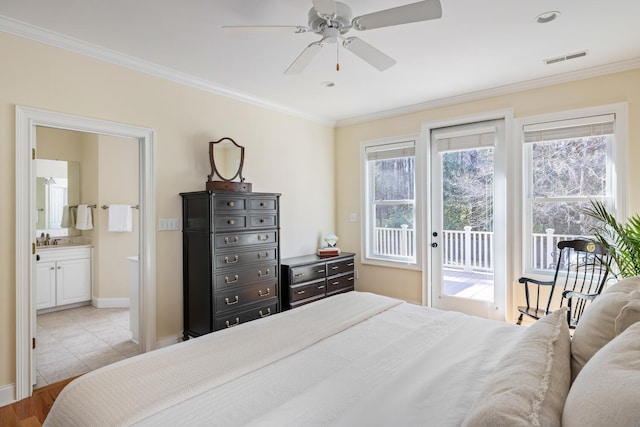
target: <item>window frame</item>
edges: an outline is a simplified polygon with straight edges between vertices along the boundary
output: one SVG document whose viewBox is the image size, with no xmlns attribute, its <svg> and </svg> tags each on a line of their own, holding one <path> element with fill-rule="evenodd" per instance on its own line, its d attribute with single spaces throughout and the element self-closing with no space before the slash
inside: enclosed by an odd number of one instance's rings
<svg viewBox="0 0 640 427">
<path fill-rule="evenodd" d="M 611 205 L 610 207 L 618 219 L 626 218 L 627 214 L 628 184 L 627 167 L 628 113 L 628 103 L 619 103 L 574 110 L 570 110 L 516 119 L 514 128 L 516 145 L 519 148 L 522 168 L 521 177 L 521 193 L 520 198 L 521 212 L 520 225 L 521 255 L 518 259 L 520 264 L 518 271 L 524 274 L 536 277 L 547 278 L 553 275 L 553 271 L 534 269 L 532 265 L 532 237 L 530 232 L 532 220 L 529 205 L 532 186 L 531 158 L 527 155 L 530 150 L 527 145 L 532 143 L 525 142 L 524 127 L 546 123 L 573 120 L 580 121 L 589 117 L 611 114 L 615 116 L 614 122 L 613 143 L 608 147 L 607 158 L 607 171 L 609 182 Z"/>
<path fill-rule="evenodd" d="M 361 195 L 361 263 L 365 264 L 412 270 L 421 270 L 422 260 L 422 199 L 423 195 L 422 178 L 422 157 L 421 153 L 422 147 L 419 134 L 415 134 L 374 140 L 362 141 L 360 145 Z M 374 235 L 373 234 L 373 210 L 375 203 L 371 200 L 371 191 L 369 167 L 367 155 L 367 151 L 379 151 L 388 150 L 390 146 L 396 145 L 400 148 L 405 147 L 412 142 L 414 149 L 414 195 L 413 204 L 414 208 L 415 256 L 413 260 L 401 259 L 395 259 L 390 257 L 378 256 L 372 253 Z"/>
</svg>

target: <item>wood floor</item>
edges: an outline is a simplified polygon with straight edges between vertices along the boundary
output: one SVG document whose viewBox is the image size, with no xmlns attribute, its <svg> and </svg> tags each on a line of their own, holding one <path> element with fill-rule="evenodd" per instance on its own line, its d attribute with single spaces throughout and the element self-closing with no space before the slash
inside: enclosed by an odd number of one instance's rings
<svg viewBox="0 0 640 427">
<path fill-rule="evenodd" d="M 72 378 L 34 390 L 31 398 L 24 399 L 8 406 L 0 407 L 0 427 L 40 427 L 44 421 L 55 400 L 63 388 L 75 378 Z"/>
</svg>

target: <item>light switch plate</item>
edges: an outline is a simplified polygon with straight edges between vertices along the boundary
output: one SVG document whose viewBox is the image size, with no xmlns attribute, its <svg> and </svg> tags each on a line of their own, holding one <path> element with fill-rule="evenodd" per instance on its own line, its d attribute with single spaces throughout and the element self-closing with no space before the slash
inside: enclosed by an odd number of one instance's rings
<svg viewBox="0 0 640 427">
<path fill-rule="evenodd" d="M 180 223 L 179 219 L 175 218 L 172 218 L 168 219 L 159 219 L 158 231 L 179 231 L 180 229 Z"/>
<path fill-rule="evenodd" d="M 350 222 L 357 222 L 357 214 L 355 213 L 351 213 L 349 219 Z"/>
</svg>

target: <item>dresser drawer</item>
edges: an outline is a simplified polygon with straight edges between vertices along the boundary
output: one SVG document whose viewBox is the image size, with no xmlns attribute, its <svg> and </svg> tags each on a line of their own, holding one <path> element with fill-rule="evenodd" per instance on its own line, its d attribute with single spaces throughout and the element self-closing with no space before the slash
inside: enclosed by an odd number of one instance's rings
<svg viewBox="0 0 640 427">
<path fill-rule="evenodd" d="M 237 310 L 241 307 L 249 304 L 273 298 L 277 298 L 278 290 L 277 280 L 250 285 L 236 288 L 231 290 L 216 292 L 214 296 L 214 300 L 216 312 L 221 312 L 231 310 Z"/>
<path fill-rule="evenodd" d="M 228 313 L 226 315 L 216 316 L 214 320 L 214 329 L 217 330 L 229 328 L 243 323 L 261 318 L 267 317 L 278 312 L 278 305 L 277 300 L 273 300 L 272 302 L 245 310 L 236 312 Z"/>
<path fill-rule="evenodd" d="M 263 197 L 265 198 L 250 198 L 250 210 L 268 210 L 275 211 L 277 208 L 277 202 L 275 198 Z"/>
<path fill-rule="evenodd" d="M 326 284 L 325 279 L 322 279 L 300 285 L 298 285 L 289 287 L 289 301 L 293 303 L 309 299 L 318 299 L 316 297 L 321 298 L 325 296 L 326 292 Z"/>
<path fill-rule="evenodd" d="M 247 209 L 247 200 L 244 198 L 232 197 L 228 197 L 223 196 L 219 197 L 214 197 L 214 208 L 216 211 L 221 210 L 225 210 L 242 211 Z"/>
<path fill-rule="evenodd" d="M 326 277 L 326 268 L 324 263 L 320 263 L 318 264 L 308 265 L 297 267 L 291 268 L 291 284 L 296 284 L 310 281 Z"/>
<path fill-rule="evenodd" d="M 354 258 L 344 260 L 327 263 L 327 275 L 329 276 L 353 271 L 354 269 Z"/>
<path fill-rule="evenodd" d="M 261 215 L 257 216 L 255 215 L 250 216 L 249 221 L 250 227 L 254 228 L 265 227 L 273 227 L 277 225 L 277 217 L 275 214 L 271 215 L 265 214 L 266 215 Z"/>
<path fill-rule="evenodd" d="M 214 219 L 214 226 L 216 231 L 222 230 L 243 229 L 247 228 L 247 217 L 240 215 L 225 215 L 219 214 Z"/>
<path fill-rule="evenodd" d="M 277 279 L 278 275 L 277 268 L 277 264 L 273 263 L 267 263 L 248 267 L 232 269 L 225 272 L 216 274 L 214 280 L 214 289 L 217 291 L 224 291 L 248 284 L 262 282 L 273 279 Z"/>
<path fill-rule="evenodd" d="M 214 237 L 214 243 L 215 249 L 235 248 L 236 247 L 261 244 L 272 244 L 277 243 L 278 236 L 276 230 L 269 230 L 269 231 L 238 233 L 217 233 Z"/>
<path fill-rule="evenodd" d="M 245 251 L 238 251 L 222 254 L 217 254 L 215 257 L 215 269 L 230 268 L 235 268 L 257 263 L 262 263 L 275 260 L 277 259 L 277 246 L 272 246 L 274 247 L 257 250 Z"/>
<path fill-rule="evenodd" d="M 327 279 L 327 295 L 330 295 L 336 293 L 348 291 L 354 289 L 354 273 L 349 273 L 339 276 L 334 276 Z"/>
</svg>

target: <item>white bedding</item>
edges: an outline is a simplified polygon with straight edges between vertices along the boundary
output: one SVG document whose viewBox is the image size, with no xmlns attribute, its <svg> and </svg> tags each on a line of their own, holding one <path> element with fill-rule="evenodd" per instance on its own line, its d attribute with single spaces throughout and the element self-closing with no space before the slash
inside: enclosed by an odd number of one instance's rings
<svg viewBox="0 0 640 427">
<path fill-rule="evenodd" d="M 171 425 L 207 426 L 336 425 L 352 426 L 363 425 L 459 425 L 498 360 L 515 342 L 523 329 L 516 326 L 413 305 L 371 294 L 352 292 L 323 300 L 274 316 L 143 355 L 95 371 L 68 384 L 56 401 L 44 426 L 103 425 L 133 425 L 148 426 Z"/>
</svg>

